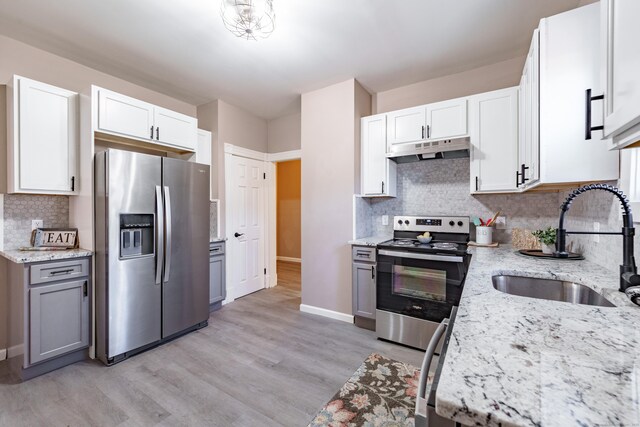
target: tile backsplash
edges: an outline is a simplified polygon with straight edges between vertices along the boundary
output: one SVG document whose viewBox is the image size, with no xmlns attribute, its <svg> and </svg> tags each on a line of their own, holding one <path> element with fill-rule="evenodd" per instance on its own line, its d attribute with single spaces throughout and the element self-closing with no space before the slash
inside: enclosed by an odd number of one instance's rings
<svg viewBox="0 0 640 427">
<path fill-rule="evenodd" d="M 398 165 L 398 198 L 378 198 L 362 199 L 369 207 L 356 205 L 356 215 L 359 224 L 361 218 L 371 218 L 370 227 L 357 225 L 356 229 L 359 237 L 366 237 L 365 233 L 376 235 L 391 235 L 393 231 L 393 215 L 451 215 L 491 217 L 499 210 L 507 217 L 507 228 L 494 231 L 494 240 L 500 242 L 509 242 L 511 238 L 511 228 L 539 229 L 557 224 L 559 212 L 558 193 L 493 194 L 477 195 L 470 195 L 470 176 L 469 157 L 459 159 L 438 159 Z M 382 226 L 381 215 L 389 215 L 389 225 Z M 472 226 L 471 239 L 475 239 L 475 230 Z"/>
<path fill-rule="evenodd" d="M 210 241 L 219 237 L 218 222 L 218 201 L 210 201 Z"/>
<path fill-rule="evenodd" d="M 44 220 L 44 228 L 61 227 L 69 227 L 69 201 L 67 196 L 51 196 L 6 194 L 4 197 L 4 249 L 16 249 L 22 246 L 29 246 L 31 233 L 31 221 L 35 219 Z M 78 237 L 82 241 L 82 235 Z"/>
<path fill-rule="evenodd" d="M 565 218 L 567 231 L 593 231 L 593 222 L 600 222 L 600 231 L 612 231 L 619 232 L 622 227 L 621 205 L 613 195 L 607 192 L 599 190 L 584 192 L 574 200 Z M 615 272 L 619 272 L 619 266 L 622 262 L 622 237 L 617 235 L 599 235 L 599 242 L 595 242 L 592 235 L 570 235 L 567 240 L 574 242 L 573 251 L 584 254 L 587 259 Z M 636 233 L 635 244 L 635 255 L 640 254 L 640 233 Z M 571 193 L 567 191 L 559 194 L 560 204 Z M 618 182 L 609 182 L 610 185 L 618 186 Z"/>
</svg>

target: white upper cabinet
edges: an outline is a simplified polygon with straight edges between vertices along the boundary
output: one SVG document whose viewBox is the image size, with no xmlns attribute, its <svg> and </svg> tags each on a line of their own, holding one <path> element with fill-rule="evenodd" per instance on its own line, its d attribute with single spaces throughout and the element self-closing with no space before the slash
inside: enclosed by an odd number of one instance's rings
<svg viewBox="0 0 640 427">
<path fill-rule="evenodd" d="M 467 122 L 467 98 L 460 98 L 426 105 L 426 121 L 427 125 L 426 132 L 426 138 L 430 140 L 440 140 L 444 139 L 462 137 L 468 135 Z"/>
<path fill-rule="evenodd" d="M 78 126 L 78 94 L 67 90 L 18 76 L 14 76 L 8 87 L 7 107 L 8 113 L 8 193 L 54 194 L 69 195 L 76 194 L 80 186 L 77 180 Z"/>
<path fill-rule="evenodd" d="M 539 134 L 539 31 L 535 29 L 529 51 L 526 58 L 520 84 L 519 133 L 518 163 L 517 167 L 518 186 L 530 186 L 539 182 L 539 149 L 540 145 Z"/>
<path fill-rule="evenodd" d="M 612 137 L 609 146 L 615 149 L 623 148 L 640 140 L 640 42 L 640 28 L 639 24 L 640 16 L 640 0 L 601 0 L 601 56 L 600 61 L 604 95 L 604 133 L 606 137 Z M 600 95 L 597 91 L 594 95 Z"/>
<path fill-rule="evenodd" d="M 559 184 L 615 180 L 619 178 L 619 158 L 617 152 L 610 152 L 606 143 L 602 141 L 602 130 L 593 131 L 590 139 L 586 136 L 587 110 L 585 106 L 585 94 L 590 88 L 593 94 L 601 94 L 599 54 L 600 41 L 597 29 L 600 22 L 600 7 L 596 3 L 543 19 L 540 24 L 540 92 L 539 96 L 540 182 L 544 184 Z M 594 103 L 591 118 L 594 126 L 602 124 L 602 102 Z"/>
<path fill-rule="evenodd" d="M 388 147 L 398 144 L 420 141 L 426 138 L 426 110 L 424 105 L 419 107 L 410 108 L 387 113 L 387 141 Z"/>
<path fill-rule="evenodd" d="M 471 144 L 470 158 L 471 166 L 471 178 L 470 187 L 471 193 L 496 192 L 513 192 L 517 191 L 516 172 L 518 165 L 518 87 L 514 87 L 481 94 L 469 98 L 469 129 Z"/>
<path fill-rule="evenodd" d="M 387 118 L 385 114 L 366 117 L 361 119 L 361 179 L 362 195 L 367 196 L 381 196 L 396 197 L 396 163 L 386 157 L 386 120 Z"/>
<path fill-rule="evenodd" d="M 98 88 L 98 114 L 97 127 L 99 131 L 130 138 L 134 138 L 161 145 L 174 147 L 184 151 L 195 152 L 197 143 L 197 119 L 192 117 L 157 106 L 124 95 L 100 88 Z"/>
<path fill-rule="evenodd" d="M 154 110 L 155 140 L 175 146 L 182 147 L 195 151 L 197 143 L 197 119 L 189 116 L 156 106 Z"/>
<path fill-rule="evenodd" d="M 130 136 L 143 139 L 150 139 L 155 137 L 154 132 L 154 106 L 150 104 L 130 97 L 106 90 L 100 89 L 98 93 L 99 104 L 98 109 L 98 128 L 103 131 L 111 132 L 125 136 Z"/>
</svg>

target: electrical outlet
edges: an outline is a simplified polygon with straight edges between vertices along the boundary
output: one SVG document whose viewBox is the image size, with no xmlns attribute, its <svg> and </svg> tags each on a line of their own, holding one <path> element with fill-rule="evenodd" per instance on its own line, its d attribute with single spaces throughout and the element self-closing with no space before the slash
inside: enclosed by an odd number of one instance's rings
<svg viewBox="0 0 640 427">
<path fill-rule="evenodd" d="M 34 230 L 38 228 L 43 228 L 44 225 L 43 220 L 32 220 L 32 222 L 31 226 L 32 230 Z"/>
<path fill-rule="evenodd" d="M 385 226 L 389 224 L 389 219 L 388 215 L 383 215 L 382 218 L 382 225 L 386 225 Z"/>
<path fill-rule="evenodd" d="M 598 222 L 594 222 L 593 225 L 593 231 L 596 232 L 600 232 L 600 223 Z M 599 241 L 600 236 L 598 234 L 594 234 L 593 237 L 593 242 L 598 243 Z"/>
<path fill-rule="evenodd" d="M 506 229 L 506 216 L 498 216 L 496 219 L 495 226 L 496 224 L 496 229 Z"/>
</svg>

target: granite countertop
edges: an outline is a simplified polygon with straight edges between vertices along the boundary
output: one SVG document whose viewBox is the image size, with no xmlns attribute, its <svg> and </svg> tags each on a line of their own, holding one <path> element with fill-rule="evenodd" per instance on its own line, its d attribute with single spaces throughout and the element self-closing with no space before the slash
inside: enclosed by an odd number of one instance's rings
<svg viewBox="0 0 640 427">
<path fill-rule="evenodd" d="M 72 249 L 60 251 L 22 251 L 15 249 L 17 250 L 8 250 L 0 251 L 0 255 L 9 260 L 15 263 L 30 263 L 55 260 L 61 260 L 73 258 L 88 257 L 93 255 L 93 252 L 85 249 Z"/>
<path fill-rule="evenodd" d="M 359 238 L 348 242 L 350 245 L 361 246 L 376 246 L 380 243 L 392 239 L 392 236 L 368 236 L 370 237 Z"/>
<path fill-rule="evenodd" d="M 216 243 L 228 241 L 226 237 L 217 237 L 215 238 L 210 238 L 210 243 Z"/>
<path fill-rule="evenodd" d="M 640 408 L 638 387 L 640 372 L 636 367 L 640 362 L 640 309 L 617 290 L 619 282 L 617 274 L 588 261 L 565 261 L 532 259 L 515 253 L 510 246 L 498 248 L 475 248 L 442 371 L 436 398 L 436 412 L 441 415 L 467 425 L 538 426 L 569 426 L 640 425 Z M 606 297 L 617 307 L 597 307 L 513 296 L 493 289 L 491 276 L 501 274 L 568 280 L 589 286 Z"/>
</svg>

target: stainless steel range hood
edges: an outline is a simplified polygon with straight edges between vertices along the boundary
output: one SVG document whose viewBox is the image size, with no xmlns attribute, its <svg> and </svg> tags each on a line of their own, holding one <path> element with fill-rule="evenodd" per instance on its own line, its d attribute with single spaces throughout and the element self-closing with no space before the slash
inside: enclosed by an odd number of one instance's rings
<svg viewBox="0 0 640 427">
<path fill-rule="evenodd" d="M 468 137 L 465 138 L 451 139 L 436 141 L 425 141 L 414 143 L 395 144 L 391 146 L 391 152 L 387 153 L 387 158 L 392 158 L 398 163 L 406 163 L 420 161 L 422 160 L 460 158 L 469 157 L 470 141 Z"/>
</svg>

